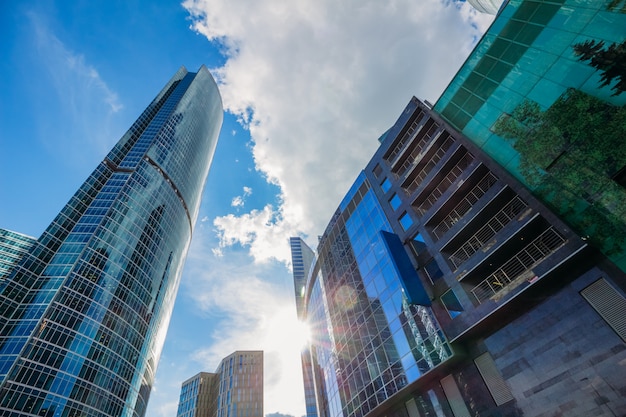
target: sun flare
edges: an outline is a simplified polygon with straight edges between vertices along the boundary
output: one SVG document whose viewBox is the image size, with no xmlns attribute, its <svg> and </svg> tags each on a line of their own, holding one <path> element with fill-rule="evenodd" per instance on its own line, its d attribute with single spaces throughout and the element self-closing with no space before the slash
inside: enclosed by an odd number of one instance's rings
<svg viewBox="0 0 626 417">
<path fill-rule="evenodd" d="M 281 352 L 287 354 L 298 353 L 307 346 L 310 340 L 310 330 L 308 325 L 304 322 L 298 320 L 295 311 L 286 308 L 277 310 L 275 314 L 267 320 L 267 330 L 264 344 L 266 349 Z"/>
</svg>

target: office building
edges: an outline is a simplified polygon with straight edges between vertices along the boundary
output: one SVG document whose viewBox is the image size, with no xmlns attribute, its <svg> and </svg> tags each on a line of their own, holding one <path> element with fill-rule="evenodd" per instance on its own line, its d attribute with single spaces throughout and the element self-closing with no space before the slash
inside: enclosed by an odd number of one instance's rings
<svg viewBox="0 0 626 417">
<path fill-rule="evenodd" d="M 195 74 L 182 67 L 171 79 L 83 184 L 0 286 L 0 414 L 8 416 L 144 416 L 172 309 L 184 261 L 198 213 L 201 195 L 215 148 L 223 116 L 221 100 L 215 81 L 204 66 Z"/>
<path fill-rule="evenodd" d="M 434 110 L 519 180 L 581 236 L 599 249 L 626 272 L 626 143 L 623 139 L 626 132 L 626 8 L 623 1 L 539 1 L 511 0 L 502 10 L 434 106 Z"/>
<path fill-rule="evenodd" d="M 610 416 L 626 414 L 626 315 L 626 276 L 617 266 L 575 232 L 484 151 L 453 129 L 444 119 L 419 100 L 413 99 L 383 138 L 380 147 L 345 196 L 320 239 L 316 259 L 304 286 L 304 316 L 311 328 L 310 365 L 319 417 L 412 417 L 527 416 Z"/>
<path fill-rule="evenodd" d="M 222 360 L 214 373 L 202 372 L 183 382 L 178 406 L 177 417 L 263 417 L 263 351 L 236 351 Z"/>
<path fill-rule="evenodd" d="M 307 275 L 315 260 L 315 253 L 300 237 L 290 237 L 290 245 L 292 257 L 292 265 L 294 284 L 297 316 L 299 321 L 305 321 L 305 312 L 304 299 Z M 303 375 L 303 382 L 305 398 L 306 417 L 317 417 L 318 415 L 315 397 L 315 387 L 310 352 L 307 346 L 303 346 L 301 353 L 301 359 Z"/>
<path fill-rule="evenodd" d="M 214 393 L 217 374 L 202 372 L 190 378 L 182 383 L 177 415 L 177 417 L 214 417 L 217 403 Z"/>
</svg>

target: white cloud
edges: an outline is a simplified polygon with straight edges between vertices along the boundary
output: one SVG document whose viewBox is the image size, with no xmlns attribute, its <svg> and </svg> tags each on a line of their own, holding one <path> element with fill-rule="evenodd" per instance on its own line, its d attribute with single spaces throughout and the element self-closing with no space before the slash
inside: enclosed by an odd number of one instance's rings
<svg viewBox="0 0 626 417">
<path fill-rule="evenodd" d="M 242 196 L 237 196 L 232 199 L 231 204 L 232 207 L 243 207 L 244 203 L 244 200 Z"/>
<path fill-rule="evenodd" d="M 287 236 L 298 232 L 313 236 L 321 233 L 340 200 L 377 147 L 377 139 L 395 120 L 413 95 L 434 101 L 449 82 L 492 18 L 472 12 L 467 4 L 429 0 L 396 0 L 383 2 L 376 0 L 307 0 L 286 2 L 282 0 L 186 0 L 183 4 L 193 17 L 193 29 L 222 45 L 228 58 L 224 66 L 213 70 L 219 81 L 225 108 L 236 115 L 250 130 L 256 167 L 272 183 L 281 187 L 280 205 L 215 219 L 223 245 L 239 243 L 248 247 L 258 263 L 273 258 L 288 262 Z"/>
<path fill-rule="evenodd" d="M 290 219 L 285 219 L 283 212 L 284 205 L 277 210 L 271 205 L 266 205 L 263 210 L 253 210 L 240 216 L 231 214 L 214 219 L 220 241 L 220 248 L 224 248 L 238 243 L 245 246 L 249 246 L 250 254 L 257 260 L 266 261 L 273 258 L 288 264 L 291 258 L 290 250 L 287 244 L 288 237 L 297 234 L 298 230 L 297 225 Z"/>
<path fill-rule="evenodd" d="M 211 371 L 215 370 L 221 359 L 236 350 L 264 350 L 265 375 L 264 388 L 266 412 L 282 412 L 303 414 L 304 395 L 298 347 L 293 344 L 293 332 L 296 321 L 295 306 L 291 277 L 281 264 L 270 262 L 257 266 L 250 257 L 240 251 L 229 251 L 219 260 L 207 259 L 206 255 L 212 239 L 208 230 L 197 229 L 189 254 L 181 292 L 197 306 L 199 312 L 210 317 L 212 324 L 212 342 L 210 346 L 198 348 L 189 358 L 200 365 L 193 368 Z"/>
<path fill-rule="evenodd" d="M 244 206 L 246 197 L 250 196 L 252 193 L 252 188 L 245 186 L 243 188 L 243 195 L 234 197 L 231 202 L 231 206 L 233 207 L 240 208 Z"/>
<path fill-rule="evenodd" d="M 95 67 L 87 62 L 85 56 L 68 48 L 49 28 L 45 17 L 34 12 L 27 13 L 32 28 L 33 44 L 32 54 L 43 75 L 49 75 L 55 98 L 50 97 L 51 104 L 67 115 L 67 121 L 60 125 L 56 119 L 53 129 L 60 133 L 54 136 L 54 142 L 47 144 L 49 148 L 60 150 L 69 155 L 72 160 L 80 159 L 91 152 L 85 152 L 85 145 L 93 147 L 98 158 L 109 150 L 115 142 L 117 135 L 111 133 L 111 117 L 119 112 L 123 107 L 117 93 L 108 86 Z M 49 126 L 41 126 L 42 131 L 47 131 Z M 51 137 L 48 132 L 42 137 Z M 59 140 L 68 142 L 59 144 Z M 93 162 L 89 161 L 89 167 Z"/>
</svg>

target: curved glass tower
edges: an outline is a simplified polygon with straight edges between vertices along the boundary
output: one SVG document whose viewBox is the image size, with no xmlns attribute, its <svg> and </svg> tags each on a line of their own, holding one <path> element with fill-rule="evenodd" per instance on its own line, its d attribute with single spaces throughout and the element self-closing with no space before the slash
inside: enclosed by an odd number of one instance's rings
<svg viewBox="0 0 626 417">
<path fill-rule="evenodd" d="M 0 285 L 0 415 L 72 417 L 103 416 L 143 416 L 145 411 L 172 310 L 184 261 L 198 213 L 201 195 L 215 149 L 223 116 L 221 99 L 215 81 L 204 66 L 195 74 L 182 67 L 172 78 L 70 200 L 28 253 Z"/>
</svg>

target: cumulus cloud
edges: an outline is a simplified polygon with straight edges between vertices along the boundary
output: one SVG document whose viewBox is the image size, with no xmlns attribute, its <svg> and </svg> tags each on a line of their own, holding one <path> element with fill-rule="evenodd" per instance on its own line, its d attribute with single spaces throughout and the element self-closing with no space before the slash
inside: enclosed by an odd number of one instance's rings
<svg viewBox="0 0 626 417">
<path fill-rule="evenodd" d="M 252 190 L 250 187 L 244 186 L 243 189 L 243 195 L 234 197 L 231 202 L 231 206 L 234 207 L 239 208 L 244 206 L 246 197 L 250 196 L 252 194 Z"/>
<path fill-rule="evenodd" d="M 248 247 L 258 263 L 273 257 L 288 263 L 286 234 L 301 233 L 315 236 L 322 231 L 340 200 L 378 146 L 377 138 L 392 124 L 413 95 L 432 101 L 438 97 L 488 25 L 493 17 L 475 14 L 466 3 L 432 0 L 397 0 L 386 2 L 374 0 L 306 0 L 294 2 L 279 0 L 186 0 L 183 5 L 191 15 L 193 29 L 220 44 L 227 59 L 223 67 L 212 69 L 218 80 L 226 109 L 236 115 L 251 132 L 256 167 L 270 182 L 280 187 L 280 205 L 215 219 L 223 244 L 242 244 Z"/>
</svg>

